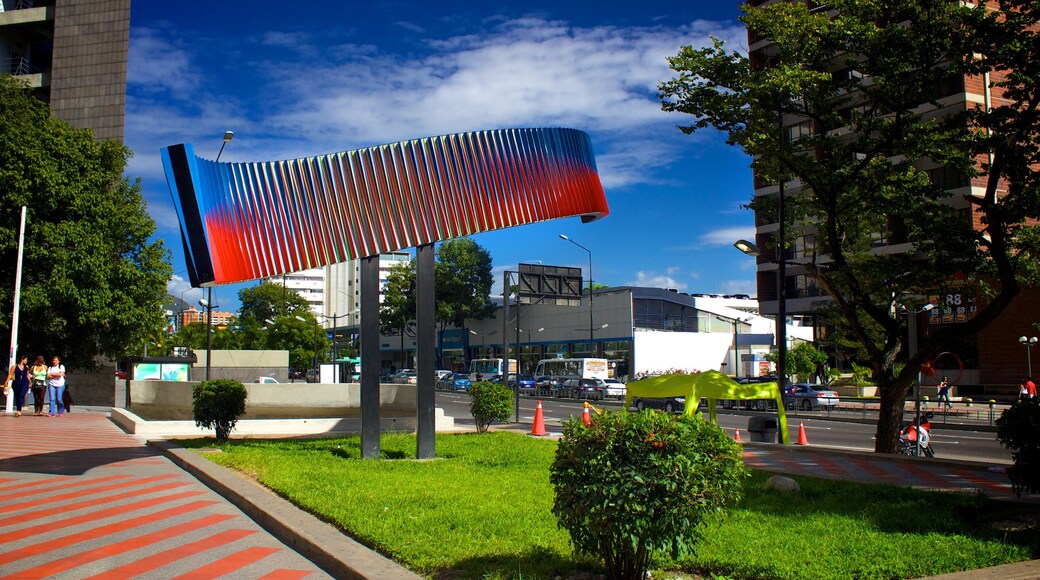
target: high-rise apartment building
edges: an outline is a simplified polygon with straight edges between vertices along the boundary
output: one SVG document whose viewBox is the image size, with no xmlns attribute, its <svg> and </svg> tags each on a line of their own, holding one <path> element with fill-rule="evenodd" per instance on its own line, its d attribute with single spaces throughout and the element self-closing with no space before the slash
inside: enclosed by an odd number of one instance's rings
<svg viewBox="0 0 1040 580">
<path fill-rule="evenodd" d="M 123 139 L 130 18 L 130 0 L 0 0 L 0 74 L 10 74 L 25 81 L 39 98 L 50 103 L 54 115 L 76 127 L 92 129 L 97 139 Z"/>
<path fill-rule="evenodd" d="M 1016 386 L 1026 374 L 1026 357 L 1015 344 L 1020 333 L 1030 331 L 1033 323 L 1040 322 L 1040 295 L 1035 288 L 1024 288 L 1022 292 L 1000 316 L 975 337 L 958 346 L 957 355 L 966 367 L 960 379 L 962 385 Z M 811 317 L 819 307 L 828 304 L 830 300 L 806 269 L 798 266 L 798 260 L 808 260 L 816 251 L 813 231 L 794 223 L 798 235 L 782 257 L 785 264 L 785 280 L 779 281 L 775 236 L 778 230 L 775 213 L 756 212 L 756 243 L 762 250 L 757 260 L 757 292 L 762 314 L 777 314 L 781 284 L 788 316 Z M 986 75 L 947 78 L 932 89 L 935 107 L 929 109 L 929 115 L 939 116 L 1002 101 L 1003 93 L 997 83 L 1003 79 L 1003 71 Z M 980 214 L 972 211 L 969 198 L 982 196 L 986 185 L 985 178 L 972 179 L 929 160 L 918 160 L 914 165 L 950 192 L 949 203 L 962 212 L 965 220 L 971 220 L 974 227 L 981 232 Z M 951 295 L 931 297 L 939 307 L 931 312 L 925 332 L 943 325 L 963 323 L 974 315 L 978 298 L 970 287 L 964 286 L 962 291 L 953 283 Z M 912 245 L 907 243 L 905 226 L 890 220 L 887 228 L 875 234 L 874 251 L 892 253 L 912 251 Z M 785 114 L 782 123 L 784 139 L 792 141 L 821 130 L 841 131 L 846 129 L 822 128 L 820 123 L 804 116 Z M 748 39 L 749 59 L 753 67 L 767 67 L 774 47 L 770 38 L 761 38 L 749 31 Z M 781 185 L 765 181 L 756 171 L 754 178 L 754 197 L 778 197 Z M 812 10 L 831 11 L 826 2 L 807 0 L 748 0 L 750 5 L 756 7 L 780 2 L 807 1 Z M 783 184 L 785 196 L 796 197 L 804 186 L 797 179 Z M 838 68 L 845 65 L 835 64 L 834 75 L 856 75 L 858 71 Z M 867 103 L 857 101 L 849 112 L 855 115 L 855 108 L 867 107 Z"/>
<path fill-rule="evenodd" d="M 288 289 L 296 292 L 306 300 L 312 313 L 316 315 L 325 328 L 339 328 L 357 326 L 360 322 L 360 260 L 351 260 L 321 268 L 314 268 L 267 279 L 271 283 L 283 285 Z M 411 261 L 411 254 L 407 252 L 393 252 L 379 255 L 379 299 L 381 304 L 384 297 L 383 291 L 389 271 L 394 265 Z"/>
<path fill-rule="evenodd" d="M 360 323 L 360 259 L 325 267 L 325 285 L 326 305 L 324 314 L 329 322 L 326 326 L 331 327 L 334 316 L 338 327 L 357 327 Z M 384 290 L 389 272 L 394 265 L 411 262 L 411 253 L 402 251 L 383 254 L 379 255 L 379 300 L 381 304 L 384 299 Z"/>
</svg>

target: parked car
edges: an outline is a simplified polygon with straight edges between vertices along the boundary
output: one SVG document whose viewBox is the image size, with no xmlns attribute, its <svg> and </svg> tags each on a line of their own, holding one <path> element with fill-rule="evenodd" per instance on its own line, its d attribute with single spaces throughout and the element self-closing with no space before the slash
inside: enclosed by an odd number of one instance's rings
<svg viewBox="0 0 1040 580">
<path fill-rule="evenodd" d="M 467 374 L 463 373 L 455 373 L 455 374 L 442 378 L 437 382 L 436 387 L 441 390 L 457 391 L 460 390 L 469 390 L 471 383 Z"/>
<path fill-rule="evenodd" d="M 320 382 L 320 377 L 318 369 L 312 369 L 307 369 L 305 379 L 307 383 L 316 383 Z"/>
<path fill-rule="evenodd" d="M 627 390 L 625 383 L 622 382 L 616 379 L 603 379 L 604 387 L 604 393 L 606 397 L 615 398 L 625 398 Z"/>
<path fill-rule="evenodd" d="M 775 409 L 776 405 L 774 400 L 756 399 L 754 400 L 743 400 L 739 401 L 727 400 L 720 401 L 724 409 L 740 408 L 749 410 L 762 411 Z M 740 384 L 749 384 L 767 382 L 777 382 L 777 377 L 770 375 L 766 376 L 742 377 L 734 380 Z"/>
<path fill-rule="evenodd" d="M 647 398 L 637 397 L 633 399 L 633 406 L 639 411 L 646 409 L 659 409 L 669 413 L 682 412 L 685 406 L 685 397 Z"/>
<path fill-rule="evenodd" d="M 562 377 L 542 376 L 535 379 L 535 391 L 538 396 L 556 396 L 556 392 L 561 388 L 566 379 Z"/>
<path fill-rule="evenodd" d="M 805 383 L 788 384 L 784 391 L 783 398 L 786 407 L 790 409 L 797 408 L 810 411 L 820 407 L 833 407 L 838 405 L 840 401 L 836 391 L 826 389 L 824 385 Z"/>
<path fill-rule="evenodd" d="M 533 375 L 527 374 L 520 374 L 517 379 L 521 393 L 530 393 L 534 391 L 536 383 Z M 511 379 L 515 376 L 510 374 Z"/>
<path fill-rule="evenodd" d="M 397 375 L 395 382 L 399 384 L 408 384 L 412 385 L 417 384 L 417 372 L 411 369 L 407 369 Z"/>
<path fill-rule="evenodd" d="M 272 377 L 266 376 L 262 376 L 256 378 L 255 382 L 262 384 L 279 384 L 279 381 Z"/>
<path fill-rule="evenodd" d="M 565 381 L 560 389 L 554 395 L 561 397 L 569 397 L 581 399 L 603 400 L 605 397 L 605 385 L 601 379 L 574 379 L 572 378 Z"/>
<path fill-rule="evenodd" d="M 439 381 L 445 378 L 449 378 L 453 376 L 453 372 L 449 370 L 435 370 L 435 381 Z"/>
</svg>

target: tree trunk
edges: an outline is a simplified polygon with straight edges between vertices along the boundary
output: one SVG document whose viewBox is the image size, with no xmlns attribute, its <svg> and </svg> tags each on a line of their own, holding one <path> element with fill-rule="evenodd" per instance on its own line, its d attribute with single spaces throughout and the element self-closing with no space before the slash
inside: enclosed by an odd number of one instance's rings
<svg viewBox="0 0 1040 580">
<path fill-rule="evenodd" d="M 902 426 L 905 402 L 906 388 L 882 381 L 878 382 L 880 397 L 880 404 L 879 415 L 875 437 L 875 453 L 897 453 L 898 434 Z"/>
</svg>

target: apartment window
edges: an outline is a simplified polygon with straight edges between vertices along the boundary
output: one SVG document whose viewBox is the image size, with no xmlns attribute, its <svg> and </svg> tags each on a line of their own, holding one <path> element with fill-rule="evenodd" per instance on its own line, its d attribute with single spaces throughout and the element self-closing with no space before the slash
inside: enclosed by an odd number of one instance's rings
<svg viewBox="0 0 1040 580">
<path fill-rule="evenodd" d="M 812 136 L 813 132 L 813 120 L 807 120 L 788 126 L 786 129 L 789 142 L 795 142 L 803 138 Z"/>
<path fill-rule="evenodd" d="M 935 82 L 931 88 L 931 96 L 936 100 L 957 94 L 963 94 L 965 90 L 963 77 L 959 76 L 951 76 Z"/>
<path fill-rule="evenodd" d="M 928 170 L 926 172 L 931 182 L 935 185 L 945 189 L 953 189 L 963 187 L 970 185 L 970 178 L 959 171 L 948 167 L 945 166 Z"/>
<path fill-rule="evenodd" d="M 791 251 L 791 258 L 812 258 L 816 253 L 815 235 L 811 234 L 805 234 L 797 238 Z"/>
<path fill-rule="evenodd" d="M 787 297 L 792 298 L 797 298 L 816 297 L 821 295 L 819 287 L 815 279 L 808 275 L 802 275 L 792 276 L 787 278 Z"/>
</svg>

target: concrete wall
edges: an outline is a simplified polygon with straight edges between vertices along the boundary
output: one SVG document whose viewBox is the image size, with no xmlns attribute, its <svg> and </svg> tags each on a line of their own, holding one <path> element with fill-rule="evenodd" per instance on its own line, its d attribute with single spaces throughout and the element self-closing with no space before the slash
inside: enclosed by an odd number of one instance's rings
<svg viewBox="0 0 1040 580">
<path fill-rule="evenodd" d="M 254 383 L 257 377 L 266 376 L 272 377 L 283 383 L 288 383 L 289 353 L 285 350 L 212 350 L 212 361 L 210 372 L 210 379 L 231 379 L 246 383 Z M 190 370 L 190 379 L 196 381 L 205 380 L 207 354 L 204 348 L 194 351 L 198 361 Z"/>
<path fill-rule="evenodd" d="M 274 384 L 253 384 L 245 384 L 248 394 L 244 419 L 333 418 L 360 417 L 360 387 L 358 383 L 338 384 L 304 383 Z M 195 383 L 154 381 L 130 381 L 131 397 L 131 411 L 141 417 L 150 420 L 192 420 L 192 389 Z M 417 410 L 416 385 L 380 384 L 380 412 L 382 417 L 415 417 Z"/>
<path fill-rule="evenodd" d="M 76 405 L 107 406 L 114 406 L 116 402 L 115 366 L 111 365 L 104 365 L 92 372 L 74 369 L 69 369 L 67 373 L 67 382 L 70 394 L 73 400 L 73 412 Z"/>
</svg>

